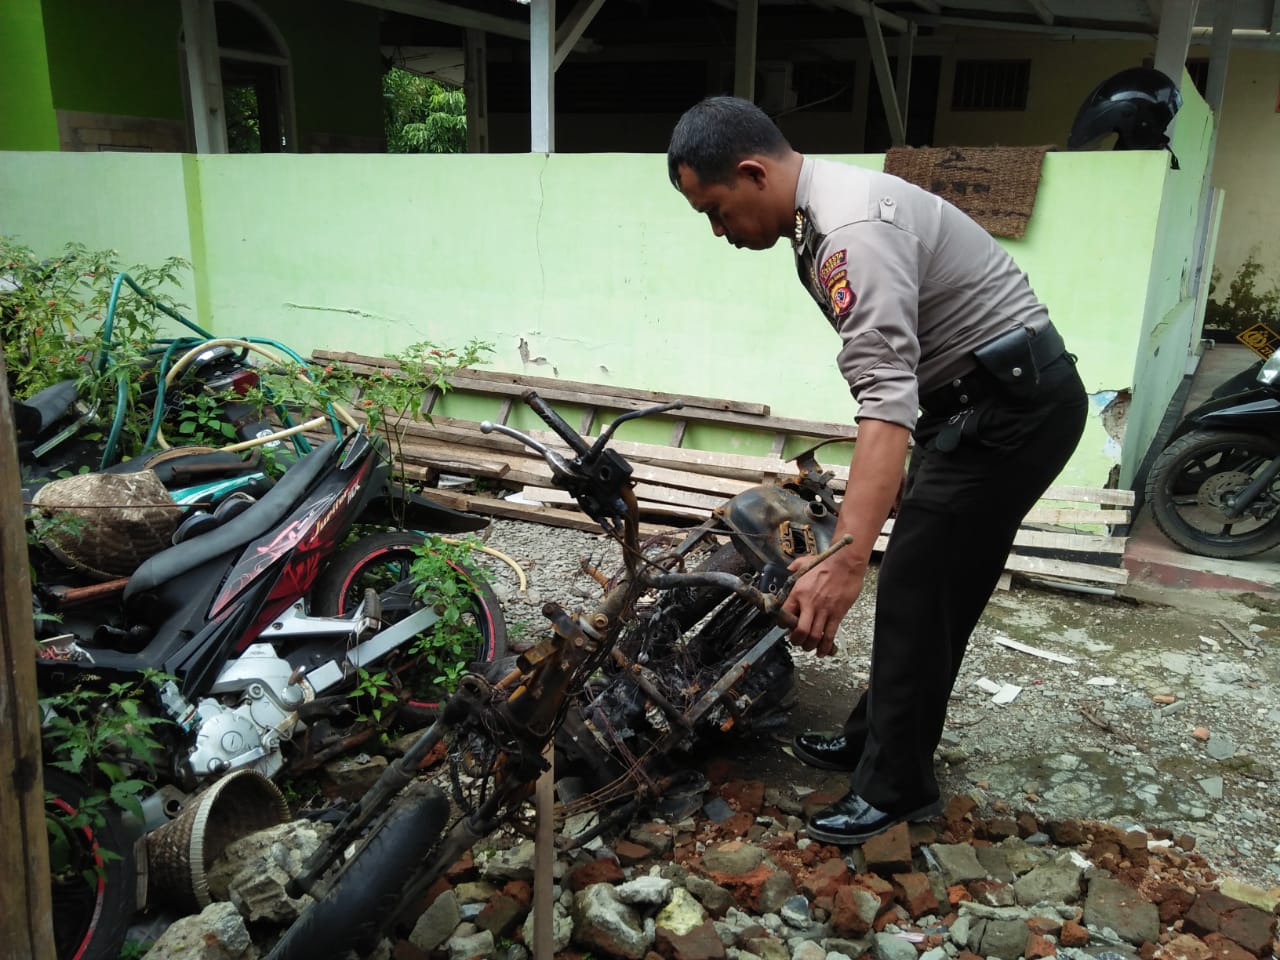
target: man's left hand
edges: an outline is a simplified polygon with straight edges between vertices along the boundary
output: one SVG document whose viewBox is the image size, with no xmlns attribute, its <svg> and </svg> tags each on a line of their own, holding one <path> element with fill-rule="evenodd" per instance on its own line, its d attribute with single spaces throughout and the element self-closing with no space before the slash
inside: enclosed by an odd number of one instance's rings
<svg viewBox="0 0 1280 960">
<path fill-rule="evenodd" d="M 839 562 L 838 555 L 810 568 L 800 576 L 782 608 L 796 616 L 798 623 L 791 633 L 791 640 L 803 649 L 816 652 L 821 658 L 835 654 L 835 639 L 838 626 L 860 594 L 865 576 L 865 570 L 854 571 Z M 789 567 L 794 573 L 812 562 L 810 558 L 799 558 Z"/>
</svg>

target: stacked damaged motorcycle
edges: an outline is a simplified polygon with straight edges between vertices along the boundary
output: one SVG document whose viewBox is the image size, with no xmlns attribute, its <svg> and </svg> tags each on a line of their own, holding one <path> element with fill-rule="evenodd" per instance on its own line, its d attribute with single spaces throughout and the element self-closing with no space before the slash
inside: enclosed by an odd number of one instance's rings
<svg viewBox="0 0 1280 960">
<path fill-rule="evenodd" d="M 272 484 L 262 485 L 252 460 L 175 449 L 142 471 L 69 477 L 115 491 L 122 482 L 135 491 L 127 506 L 94 523 L 94 503 L 79 508 L 89 527 L 68 533 L 56 523 L 45 529 L 49 551 L 66 562 L 62 583 L 47 566 L 37 579 L 38 683 L 43 694 L 128 683 L 146 692 L 140 711 L 165 720 L 147 728 L 161 747 L 142 757 L 122 750 L 110 760 L 158 793 L 187 795 L 234 771 L 250 769 L 268 777 L 350 748 L 354 720 L 349 695 L 362 672 L 385 672 L 399 700 L 426 716 L 436 709 L 441 693 L 417 643 L 431 634 L 439 616 L 430 584 L 418 584 L 409 572 L 425 537 L 408 529 L 365 533 L 389 521 L 392 511 L 414 529 L 457 533 L 478 529 L 486 520 L 439 508 L 390 485 L 386 444 L 357 429 L 313 449 Z M 97 869 L 97 881 L 54 884 L 54 923 L 59 957 L 114 957 L 135 907 L 131 836 L 141 827 L 108 813 L 104 826 L 71 832 L 79 848 L 71 853 Z M 506 631 L 500 607 L 488 586 L 459 567 L 459 581 L 469 585 L 468 617 L 479 639 L 469 658 L 488 661 L 505 653 Z M 146 536 L 178 541 L 149 555 L 126 576 L 87 581 L 75 570 L 129 562 L 126 532 L 142 526 Z M 184 480 L 237 488 L 213 510 L 184 510 L 170 492 Z M 62 813 L 73 817 L 89 787 L 52 769 L 48 784 Z M 58 515 L 57 485 L 42 488 L 48 514 Z M 88 531 L 115 523 L 115 534 L 96 538 Z"/>
<path fill-rule="evenodd" d="M 1280 545 L 1280 351 L 1256 367 L 1252 384 L 1240 376 L 1229 381 L 1230 389 L 1215 391 L 1211 399 L 1186 415 L 1152 466 L 1145 488 L 1156 525 L 1177 545 L 1190 552 L 1214 558 L 1237 559 L 1256 555 Z"/>
<path fill-rule="evenodd" d="M 555 819 L 563 825 L 573 813 L 595 812 L 598 825 L 581 832 L 559 831 L 556 844 L 576 847 L 683 792 L 693 776 L 687 753 L 710 750 L 722 734 L 767 730 L 777 725 L 789 696 L 793 666 L 785 637 L 796 621 L 781 608 L 794 580 L 789 564 L 802 557 L 819 563 L 849 540 L 832 542 L 837 508 L 830 486 L 832 475 L 819 469 L 811 450 L 797 457 L 797 475 L 751 488 L 728 501 L 707 523 L 678 538 L 641 542 L 631 465 L 608 445 L 614 429 L 626 421 L 678 407 L 678 402 L 621 415 L 590 444 L 535 394 L 528 391 L 524 399 L 572 450 L 567 456 L 504 424 L 481 425 L 520 440 L 543 457 L 554 479 L 621 547 L 623 568 L 612 578 L 596 572 L 603 593 L 592 605 L 572 612 L 550 602 L 544 610 L 551 633 L 519 655 L 466 675 L 432 724 L 348 812 L 305 865 L 289 894 L 311 893 L 317 901 L 283 934 L 269 960 L 366 955 L 401 923 L 412 924 L 411 906 L 475 844 L 503 825 L 530 834 L 530 800 L 554 744 L 554 772 L 560 801 Z M 443 755 L 443 760 L 420 775 L 425 760 Z"/>
</svg>

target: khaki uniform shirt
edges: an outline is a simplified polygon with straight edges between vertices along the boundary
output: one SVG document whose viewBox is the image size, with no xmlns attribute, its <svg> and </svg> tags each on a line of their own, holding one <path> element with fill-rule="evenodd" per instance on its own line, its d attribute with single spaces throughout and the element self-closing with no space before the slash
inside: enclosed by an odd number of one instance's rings
<svg viewBox="0 0 1280 960">
<path fill-rule="evenodd" d="M 974 368 L 972 349 L 1019 325 L 1040 331 L 1049 325 L 1048 313 L 1013 260 L 982 227 L 950 203 L 897 177 L 836 162 L 805 157 L 797 186 L 794 249 L 800 278 L 843 340 L 837 363 L 859 405 L 858 415 L 914 428 L 919 410 L 919 397 Z"/>
</svg>

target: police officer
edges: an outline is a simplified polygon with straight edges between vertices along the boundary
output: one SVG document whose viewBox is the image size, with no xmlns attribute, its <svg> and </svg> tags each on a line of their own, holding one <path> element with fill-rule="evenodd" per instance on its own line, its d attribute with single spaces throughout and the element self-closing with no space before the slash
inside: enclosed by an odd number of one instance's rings
<svg viewBox="0 0 1280 960">
<path fill-rule="evenodd" d="M 869 685 L 838 736 L 804 732 L 793 740 L 796 756 L 817 767 L 851 771 L 851 789 L 842 799 L 809 818 L 808 833 L 826 843 L 858 843 L 897 823 L 936 815 L 943 806 L 931 759 L 943 731 L 947 702 L 971 633 L 999 577 L 1021 520 L 1067 462 L 1083 430 L 1087 400 L 1071 356 L 1016 263 L 968 216 L 942 199 L 896 177 L 798 154 L 764 113 L 747 100 L 714 96 L 687 110 L 673 131 L 668 153 L 669 177 L 695 210 L 707 216 L 714 234 L 740 248 L 767 249 L 785 237 L 792 245 L 799 277 L 841 339 L 837 364 L 857 402 L 858 434 L 835 535 L 851 534 L 852 544 L 799 577 L 785 605 L 799 619 L 791 640 L 822 657 L 834 653 L 837 627 L 861 591 L 872 547 L 895 502 L 899 502 L 891 541 L 880 564 Z M 903 480 L 912 435 L 916 442 Z"/>
</svg>

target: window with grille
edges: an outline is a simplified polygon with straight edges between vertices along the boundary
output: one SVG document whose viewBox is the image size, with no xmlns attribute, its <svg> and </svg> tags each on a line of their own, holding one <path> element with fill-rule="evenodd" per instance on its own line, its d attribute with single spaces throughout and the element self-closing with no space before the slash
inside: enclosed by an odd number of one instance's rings
<svg viewBox="0 0 1280 960">
<path fill-rule="evenodd" d="M 1030 60 L 958 60 L 956 64 L 951 109 L 957 111 L 1025 111 L 1029 84 Z"/>
</svg>

